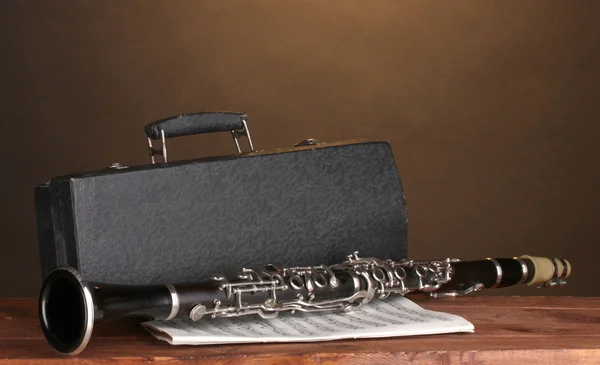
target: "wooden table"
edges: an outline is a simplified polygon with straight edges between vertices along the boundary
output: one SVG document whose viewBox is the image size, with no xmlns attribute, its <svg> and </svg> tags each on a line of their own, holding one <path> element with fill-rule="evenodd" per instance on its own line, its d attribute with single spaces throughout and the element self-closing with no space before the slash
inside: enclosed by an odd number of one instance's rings
<svg viewBox="0 0 600 365">
<path fill-rule="evenodd" d="M 155 339 L 140 326 L 133 323 L 98 323 L 88 348 L 77 357 L 64 357 L 57 354 L 46 344 L 38 324 L 36 302 L 32 299 L 0 299 L 0 364 L 56 364 L 64 362 L 94 364 L 124 364 L 151 363 L 163 365 L 183 364 L 441 364 L 600 364 L 600 298 L 544 297 L 484 297 L 440 299 L 419 298 L 415 301 L 425 308 L 462 315 L 475 325 L 475 333 L 453 334 L 367 340 L 348 340 L 316 343 L 220 346 L 173 346 Z"/>
</svg>

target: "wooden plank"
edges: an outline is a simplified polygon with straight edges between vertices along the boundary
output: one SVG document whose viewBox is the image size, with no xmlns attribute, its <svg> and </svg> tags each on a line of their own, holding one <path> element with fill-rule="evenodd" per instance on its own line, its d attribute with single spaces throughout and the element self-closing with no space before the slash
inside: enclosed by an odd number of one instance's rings
<svg viewBox="0 0 600 365">
<path fill-rule="evenodd" d="M 351 340 L 296 344 L 241 345 L 227 346 L 173 346 L 155 339 L 135 322 L 98 323 L 89 346 L 83 354 L 74 358 L 66 358 L 55 353 L 44 341 L 37 318 L 37 306 L 34 300 L 0 300 L 0 364 L 24 364 L 34 361 L 41 364 L 57 364 L 63 361 L 96 364 L 112 363 L 129 364 L 159 361 L 163 364 L 195 363 L 220 364 L 244 363 L 249 364 L 289 363 L 300 364 L 401 364 L 405 363 L 418 364 L 489 363 L 494 362 L 521 363 L 525 362 L 553 364 L 558 363 L 597 364 L 600 357 L 600 298 L 532 297 L 471 297 L 437 300 L 415 298 L 416 302 L 427 309 L 440 310 L 461 315 L 475 324 L 475 334 L 454 334 L 366 340 Z"/>
<path fill-rule="evenodd" d="M 599 349 L 600 344 L 597 336 L 574 336 L 554 339 L 553 343 L 535 336 L 517 338 L 509 337 L 494 338 L 483 340 L 475 335 L 456 335 L 414 336 L 402 338 L 351 340 L 288 344 L 257 344 L 201 346 L 173 346 L 150 337 L 137 339 L 103 338 L 94 338 L 84 352 L 76 358 L 82 359 L 107 357 L 162 357 L 167 356 L 187 358 L 192 357 L 210 358 L 227 356 L 236 357 L 246 357 L 263 355 L 284 356 L 300 353 L 333 354 L 348 352 L 356 354 L 408 352 L 437 351 L 489 351 L 543 349 L 550 350 L 579 349 Z M 34 339 L 30 340 L 5 340 L 0 343 L 0 354 L 10 354 L 10 358 L 31 358 L 62 357 L 50 348 L 44 340 Z"/>
<path fill-rule="evenodd" d="M 159 357 L 149 356 L 108 356 L 96 358 L 84 357 L 66 358 L 58 357 L 7 359 L 0 358 L 0 364 L 61 364 L 65 363 L 90 364 L 117 364 L 121 365 L 158 363 L 165 365 L 193 364 L 214 365 L 225 365 L 242 364 L 246 365 L 265 364 L 331 365 L 335 364 L 354 365 L 362 364 L 377 365 L 404 364 L 421 365 L 476 364 L 480 365 L 491 364 L 561 364 L 597 365 L 600 357 L 600 349 L 568 349 L 553 351 L 538 349 L 515 349 L 513 350 L 473 350 L 457 351 L 429 350 L 417 352 L 395 352 L 357 353 L 347 352 L 329 353 L 307 352 L 288 355 L 258 354 L 251 357 L 231 355 L 219 357 L 206 357 L 202 356 L 180 357 L 171 354 Z"/>
</svg>

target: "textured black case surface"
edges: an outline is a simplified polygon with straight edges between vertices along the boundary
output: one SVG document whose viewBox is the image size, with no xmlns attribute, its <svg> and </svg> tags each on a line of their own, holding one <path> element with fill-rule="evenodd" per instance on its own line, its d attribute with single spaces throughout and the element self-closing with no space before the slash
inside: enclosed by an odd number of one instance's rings
<svg viewBox="0 0 600 365">
<path fill-rule="evenodd" d="M 256 267 L 271 263 L 282 266 L 332 264 L 343 260 L 347 254 L 357 251 L 362 255 L 396 259 L 406 257 L 407 220 L 405 198 L 390 146 L 386 141 L 352 141 L 229 156 L 142 166 L 59 177 L 35 188 L 38 231 L 43 276 L 58 265 L 68 264 L 78 268 L 86 280 L 134 284 L 197 281 L 219 273 L 228 274 L 246 267 Z"/>
</svg>

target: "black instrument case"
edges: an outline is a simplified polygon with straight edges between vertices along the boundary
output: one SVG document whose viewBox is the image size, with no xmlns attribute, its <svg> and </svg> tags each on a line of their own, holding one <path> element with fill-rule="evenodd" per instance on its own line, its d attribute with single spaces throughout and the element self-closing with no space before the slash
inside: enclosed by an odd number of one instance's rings
<svg viewBox="0 0 600 365">
<path fill-rule="evenodd" d="M 398 259 L 406 257 L 407 241 L 406 203 L 399 175 L 389 143 L 375 140 L 359 140 L 326 143 L 308 139 L 293 147 L 257 152 L 252 144 L 246 114 L 229 112 L 204 112 L 170 117 L 145 126 L 152 164 L 128 167 L 116 164 L 102 170 L 57 177 L 34 188 L 34 193 L 42 277 L 60 265 L 69 265 L 79 270 L 85 280 L 127 284 L 173 283 L 204 280 L 214 275 L 235 273 L 246 267 L 260 267 L 270 263 L 279 266 L 307 266 L 338 263 L 356 250 L 362 256 Z M 167 162 L 166 140 L 173 137 L 222 131 L 231 132 L 239 153 L 232 155 Z M 242 152 L 240 141 L 244 137 L 249 143 L 251 152 Z"/>
</svg>

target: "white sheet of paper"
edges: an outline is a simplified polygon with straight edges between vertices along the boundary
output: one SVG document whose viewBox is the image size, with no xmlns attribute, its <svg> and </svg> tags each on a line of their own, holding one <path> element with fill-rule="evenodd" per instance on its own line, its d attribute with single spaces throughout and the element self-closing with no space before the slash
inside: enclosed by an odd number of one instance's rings
<svg viewBox="0 0 600 365">
<path fill-rule="evenodd" d="M 262 319 L 254 315 L 235 318 L 222 318 L 212 319 L 208 316 L 195 323 L 185 316 L 179 316 L 169 321 L 154 321 L 143 323 L 144 327 L 157 338 L 174 345 L 199 345 L 241 343 L 302 342 L 326 341 L 343 339 L 371 338 L 421 335 L 460 332 L 474 332 L 474 325 L 460 316 L 435 311 L 425 310 L 405 297 L 397 296 L 382 300 L 375 300 L 353 312 L 329 312 L 307 313 L 280 313 L 276 319 Z"/>
</svg>

